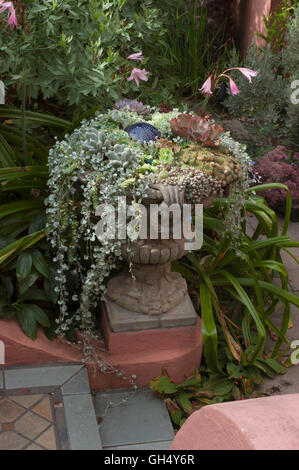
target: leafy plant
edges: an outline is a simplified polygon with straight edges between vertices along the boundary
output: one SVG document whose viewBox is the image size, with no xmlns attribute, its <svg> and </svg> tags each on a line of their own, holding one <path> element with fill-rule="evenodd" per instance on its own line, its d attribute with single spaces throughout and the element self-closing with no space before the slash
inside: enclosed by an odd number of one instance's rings
<svg viewBox="0 0 299 470">
<path fill-rule="evenodd" d="M 169 7 L 169 12 L 168 35 L 165 41 L 165 51 L 164 55 L 170 59 L 172 66 L 173 74 L 178 76 L 179 80 L 180 92 L 187 94 L 197 95 L 199 87 L 202 82 L 209 71 L 217 67 L 224 69 L 228 59 L 228 47 L 226 39 L 226 33 L 225 24 L 217 28 L 216 31 L 209 26 L 207 9 L 199 0 L 194 1 L 182 1 L 176 2 Z"/>
<path fill-rule="evenodd" d="M 179 427 L 192 412 L 206 405 L 226 401 L 245 399 L 257 396 L 256 387 L 262 380 L 263 373 L 271 378 L 286 371 L 285 366 L 279 361 L 282 343 L 289 349 L 289 342 L 286 336 L 287 328 L 291 324 L 290 305 L 299 306 L 299 298 L 288 291 L 288 275 L 280 254 L 281 250 L 299 246 L 299 242 L 291 242 L 287 234 L 291 205 L 291 197 L 288 189 L 285 185 L 277 184 L 261 185 L 248 189 L 244 212 L 257 218 L 257 228 L 251 236 L 246 233 L 246 220 L 243 220 L 240 244 L 237 248 L 232 246 L 232 240 L 225 226 L 219 218 L 219 210 L 226 212 L 228 205 L 225 199 L 217 200 L 214 207 L 206 210 L 204 214 L 204 244 L 199 253 L 190 253 L 179 262 L 174 263 L 173 269 L 181 273 L 189 283 L 191 295 L 200 312 L 202 323 L 204 361 L 200 369 L 182 383 L 176 384 L 164 371 L 163 375 L 152 380 L 149 386 L 165 401 L 175 426 Z M 262 192 L 268 189 L 283 189 L 286 193 L 286 216 L 281 234 L 278 233 L 278 221 L 275 213 L 257 193 Z M 280 328 L 272 322 L 271 316 L 278 304 L 282 305 L 284 309 Z M 265 353 L 265 343 L 267 334 L 276 339 L 272 353 Z M 281 288 L 273 284 L 273 279 L 277 274 L 280 280 Z"/>
<path fill-rule="evenodd" d="M 294 154 L 292 159 L 286 152 L 287 151 L 283 146 L 279 146 L 265 155 L 257 161 L 254 167 L 254 172 L 259 175 L 263 183 L 279 182 L 285 184 L 289 189 L 292 199 L 297 203 L 299 200 L 299 165 L 298 167 L 299 154 Z M 283 212 L 284 212 L 286 203 L 286 193 L 285 189 L 279 187 L 264 191 L 263 195 L 270 206 Z"/>
<path fill-rule="evenodd" d="M 296 101 L 292 102 L 291 96 L 294 92 L 294 83 L 296 86 L 299 70 L 299 64 L 297 51 L 299 36 L 299 4 L 294 11 L 294 15 L 288 23 L 285 38 L 285 47 L 278 52 L 274 52 L 270 43 L 265 46 L 262 52 L 257 50 L 256 46 L 252 44 L 244 62 L 245 66 L 258 71 L 258 75 L 250 85 L 244 77 L 240 77 L 240 94 L 226 99 L 224 104 L 233 116 L 245 118 L 247 128 L 250 134 L 249 145 L 250 151 L 255 157 L 259 157 L 281 143 L 294 151 L 298 151 L 299 113 L 299 108 Z M 240 59 L 236 51 L 232 51 L 230 58 L 230 67 L 237 67 L 240 63 Z"/>
<path fill-rule="evenodd" d="M 245 369 L 232 363 L 228 363 L 226 376 L 221 376 L 209 373 L 201 366 L 201 371 L 195 370 L 193 374 L 181 383 L 175 383 L 164 368 L 162 376 L 156 377 L 149 383 L 149 387 L 154 391 L 157 396 L 164 400 L 175 428 L 181 427 L 189 416 L 195 411 L 207 405 L 228 401 L 245 399 L 264 395 L 253 392 L 254 386 L 262 382 L 261 371 L 255 366 Z M 271 377 L 279 371 L 283 374 L 284 368 L 275 363 L 274 366 L 277 371 L 270 373 Z M 272 364 L 271 359 L 267 362 Z"/>
<path fill-rule="evenodd" d="M 53 328 L 55 321 L 55 304 L 57 299 L 57 295 L 54 290 L 55 284 L 55 270 L 51 259 L 49 247 L 45 240 L 45 231 L 46 217 L 44 203 L 44 199 L 47 193 L 47 187 L 48 169 L 46 164 L 48 148 L 54 140 L 54 135 L 71 127 L 71 123 L 55 117 L 27 111 L 25 115 L 29 125 L 34 126 L 35 134 L 41 134 L 37 137 L 27 133 L 29 165 L 24 165 L 24 155 L 22 151 L 23 139 L 18 124 L 22 118 L 22 112 L 16 109 L 0 106 L 0 117 L 5 122 L 0 125 L 0 281 L 0 318 L 9 318 L 16 316 L 24 332 L 32 339 L 36 337 L 38 324 L 42 325 L 49 337 L 53 337 Z"/>
<path fill-rule="evenodd" d="M 287 25 L 291 17 L 294 13 L 294 9 L 298 6 L 298 0 L 282 0 L 277 6 L 274 11 L 270 14 L 268 18 L 264 15 L 263 19 L 266 29 L 266 36 L 260 33 L 256 33 L 256 36 L 260 37 L 270 44 L 272 49 L 274 53 L 280 52 L 282 48 L 284 48 L 286 44 L 286 33 Z"/>
<path fill-rule="evenodd" d="M 6 86 L 10 86 L 24 102 L 24 95 L 35 101 L 41 97 L 69 107 L 74 107 L 81 112 L 93 106 L 95 102 L 107 105 L 133 89 L 123 73 L 127 55 L 134 50 L 148 50 L 152 47 L 160 47 L 166 32 L 164 23 L 166 15 L 153 5 L 153 0 L 116 0 L 100 2 L 96 0 L 68 0 L 62 1 L 38 0 L 14 1 L 19 25 L 12 31 L 1 35 L 0 46 L 2 61 L 0 76 Z M 167 60 L 157 64 L 157 49 L 151 60 L 152 71 L 163 71 L 167 76 Z M 165 89 L 167 81 L 163 81 Z"/>
</svg>

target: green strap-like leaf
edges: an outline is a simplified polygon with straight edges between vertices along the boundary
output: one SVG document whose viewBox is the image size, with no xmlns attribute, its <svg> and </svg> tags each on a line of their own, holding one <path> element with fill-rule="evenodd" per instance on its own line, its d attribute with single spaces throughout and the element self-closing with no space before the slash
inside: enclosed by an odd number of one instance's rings
<svg viewBox="0 0 299 470">
<path fill-rule="evenodd" d="M 228 272 L 224 270 L 219 270 L 219 274 L 223 275 L 229 282 L 235 290 L 239 296 L 240 300 L 246 308 L 252 317 L 255 323 L 258 332 L 259 342 L 255 350 L 255 352 L 251 358 L 250 362 L 252 363 L 259 354 L 263 351 L 265 343 L 266 337 L 266 332 L 262 321 L 259 314 L 250 300 L 247 294 L 243 288 L 242 288 L 241 284 L 238 279 Z M 256 287 L 256 280 L 251 279 L 253 287 Z"/>
<path fill-rule="evenodd" d="M 220 370 L 218 363 L 217 346 L 218 342 L 217 337 L 217 330 L 215 324 L 210 291 L 203 281 L 200 285 L 200 297 L 201 309 L 202 331 L 203 338 L 204 352 L 207 364 L 209 369 L 215 372 L 219 372 Z"/>
</svg>

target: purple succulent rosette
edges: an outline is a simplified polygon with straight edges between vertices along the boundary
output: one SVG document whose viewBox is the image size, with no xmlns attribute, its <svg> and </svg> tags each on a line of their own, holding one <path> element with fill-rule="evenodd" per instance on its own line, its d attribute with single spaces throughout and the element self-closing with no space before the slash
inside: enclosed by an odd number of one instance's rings
<svg viewBox="0 0 299 470">
<path fill-rule="evenodd" d="M 132 111 L 137 113 L 138 114 L 143 116 L 147 115 L 150 111 L 150 108 L 139 101 L 135 99 L 134 100 L 130 99 L 124 99 L 117 101 L 114 106 L 115 109 L 121 110 L 127 107 L 128 108 Z"/>
</svg>

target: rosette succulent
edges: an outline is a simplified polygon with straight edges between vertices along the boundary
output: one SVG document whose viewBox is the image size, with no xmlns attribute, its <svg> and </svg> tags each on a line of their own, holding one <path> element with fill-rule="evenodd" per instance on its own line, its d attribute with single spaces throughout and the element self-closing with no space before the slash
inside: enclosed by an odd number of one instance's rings
<svg viewBox="0 0 299 470">
<path fill-rule="evenodd" d="M 193 115 L 187 114 L 181 114 L 170 121 L 172 132 L 176 135 L 187 138 L 192 141 L 199 142 L 207 146 L 214 146 L 218 144 L 215 140 L 219 134 L 224 130 L 219 124 L 214 124 L 206 117 L 201 117 Z"/>
<path fill-rule="evenodd" d="M 123 99 L 118 101 L 117 101 L 114 106 L 115 109 L 122 110 L 127 109 L 138 114 L 143 116 L 147 115 L 150 111 L 150 108 L 139 101 L 135 99 L 136 100 L 127 99 Z"/>
</svg>

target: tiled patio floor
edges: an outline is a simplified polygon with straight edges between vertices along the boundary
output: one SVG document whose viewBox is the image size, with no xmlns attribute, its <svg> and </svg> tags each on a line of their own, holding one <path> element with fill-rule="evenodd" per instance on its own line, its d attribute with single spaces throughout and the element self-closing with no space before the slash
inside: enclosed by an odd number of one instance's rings
<svg viewBox="0 0 299 470">
<path fill-rule="evenodd" d="M 54 405 L 52 396 L 48 394 L 17 395 L 9 395 L 0 399 L 0 421 L 1 425 L 0 442 L 0 450 L 13 450 L 17 449 L 38 450 L 56 450 L 58 447 L 56 438 L 53 409 Z"/>
<path fill-rule="evenodd" d="M 81 364 L 51 364 L 43 366 L 0 367 L 0 450 L 98 450 L 102 448 L 98 431 L 98 427 L 91 396 L 86 368 Z"/>
</svg>

